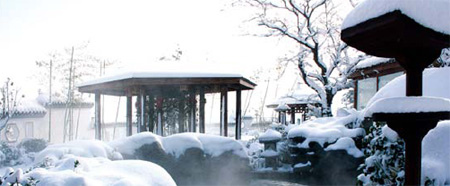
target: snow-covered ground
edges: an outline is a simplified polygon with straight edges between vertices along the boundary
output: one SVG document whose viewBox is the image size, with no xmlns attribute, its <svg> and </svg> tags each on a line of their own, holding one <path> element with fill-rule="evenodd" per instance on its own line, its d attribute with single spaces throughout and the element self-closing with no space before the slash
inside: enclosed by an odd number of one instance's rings
<svg viewBox="0 0 450 186">
<path fill-rule="evenodd" d="M 86 140 L 72 141 L 67 143 L 51 145 L 36 155 L 34 161 L 27 164 L 19 165 L 14 168 L 2 168 L 5 173 L 1 181 L 12 183 L 17 182 L 22 184 L 53 185 L 123 185 L 158 185 L 165 186 L 176 185 L 174 180 L 165 169 L 160 166 L 148 161 L 138 160 L 124 160 L 123 157 L 133 155 L 138 148 L 145 144 L 151 144 L 155 142 L 168 154 L 178 158 L 181 155 L 188 149 L 193 147 L 201 149 L 206 154 L 212 157 L 216 157 L 225 152 L 231 152 L 236 155 L 243 158 L 248 158 L 242 144 L 234 139 L 223 137 L 204 134 L 192 133 L 186 133 L 178 134 L 166 137 L 162 137 L 148 132 L 144 132 L 125 138 L 120 139 L 107 143 L 96 140 Z"/>
</svg>

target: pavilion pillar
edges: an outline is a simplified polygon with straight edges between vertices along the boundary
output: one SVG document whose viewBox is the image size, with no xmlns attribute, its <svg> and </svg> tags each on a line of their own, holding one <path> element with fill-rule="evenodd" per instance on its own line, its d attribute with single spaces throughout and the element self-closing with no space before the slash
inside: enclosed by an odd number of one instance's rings
<svg viewBox="0 0 450 186">
<path fill-rule="evenodd" d="M 291 118 L 291 122 L 289 123 L 294 124 L 295 124 L 295 109 L 296 111 L 295 107 L 292 107 L 291 110 L 291 116 L 290 114 Z"/>
<path fill-rule="evenodd" d="M 130 93 L 128 96 L 127 94 L 126 113 L 126 134 L 127 136 L 131 136 L 132 134 L 132 97 Z"/>
<path fill-rule="evenodd" d="M 159 95 L 158 97 L 157 95 L 156 105 L 157 123 L 157 134 L 161 136 L 163 136 L 163 131 L 164 133 L 163 126 L 164 128 L 163 113 L 163 108 L 162 110 L 163 105 L 163 101 L 164 101 L 163 97 Z"/>
<path fill-rule="evenodd" d="M 185 106 L 186 102 L 185 100 L 185 96 L 184 92 L 181 92 L 181 94 L 179 98 L 179 103 L 178 107 L 179 111 L 178 118 L 178 132 L 181 133 L 185 132 Z"/>
<path fill-rule="evenodd" d="M 100 140 L 101 140 L 101 97 L 100 93 L 95 93 L 95 139 Z"/>
<path fill-rule="evenodd" d="M 193 89 L 191 89 L 189 95 L 189 120 L 188 127 L 189 127 L 188 131 L 191 132 L 196 132 L 196 99 L 195 90 Z"/>
<path fill-rule="evenodd" d="M 221 98 L 220 121 L 220 135 L 223 136 L 228 136 L 228 114 L 227 110 L 228 104 L 227 105 L 228 99 L 228 91 L 227 87 L 222 87 L 221 90 Z"/>
<path fill-rule="evenodd" d="M 149 117 L 147 118 L 148 124 L 148 129 L 150 132 L 154 132 L 155 125 L 154 123 L 154 119 L 153 115 L 154 117 L 155 107 L 154 109 L 155 105 L 154 96 L 151 94 L 149 94 L 148 97 L 149 97 L 148 104 L 148 109 L 149 107 L 147 115 Z"/>
<path fill-rule="evenodd" d="M 141 132 L 149 130 L 147 128 L 146 120 L 147 121 L 145 116 L 146 114 L 146 95 L 145 90 L 140 89 L 140 96 L 139 94 L 140 100 L 140 122 L 138 128 L 138 132 Z"/>
<path fill-rule="evenodd" d="M 241 138 L 241 127 L 242 123 L 241 108 L 241 91 L 242 90 L 238 89 L 236 91 L 236 114 L 235 118 L 236 122 L 235 129 L 235 138 L 236 140 L 240 140 Z"/>
<path fill-rule="evenodd" d="M 201 133 L 205 133 L 205 105 L 206 101 L 205 96 L 205 92 L 204 87 L 201 87 L 199 91 L 199 97 L 200 101 L 199 106 L 199 132 Z"/>
</svg>

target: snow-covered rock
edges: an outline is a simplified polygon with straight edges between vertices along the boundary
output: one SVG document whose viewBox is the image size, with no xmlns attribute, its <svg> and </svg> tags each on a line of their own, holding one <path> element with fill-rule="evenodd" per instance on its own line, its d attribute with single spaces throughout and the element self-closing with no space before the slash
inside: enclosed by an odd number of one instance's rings
<svg viewBox="0 0 450 186">
<path fill-rule="evenodd" d="M 356 158 L 360 158 L 364 156 L 364 155 L 361 150 L 358 149 L 355 145 L 355 143 L 353 139 L 348 137 L 342 137 L 335 143 L 330 145 L 326 148 L 324 149 L 325 151 L 336 150 L 346 150 L 349 155 L 351 155 Z"/>
<path fill-rule="evenodd" d="M 448 7 L 450 7 L 450 1 L 446 0 L 366 0 L 360 3 L 355 9 L 350 12 L 344 20 L 342 25 L 342 29 L 349 28 L 373 18 L 398 10 L 403 14 L 411 18 L 423 26 L 445 34 L 450 34 L 450 15 L 448 12 Z"/>
<path fill-rule="evenodd" d="M 342 137 L 348 137 L 353 138 L 359 136 L 364 136 L 365 132 L 362 128 L 349 129 L 346 125 L 350 124 L 356 121 L 360 112 L 353 111 L 353 113 L 347 116 L 343 117 L 331 117 L 319 118 L 314 120 L 308 121 L 290 130 L 288 134 L 288 138 L 302 137 L 307 139 L 298 146 L 307 149 L 310 142 L 318 142 L 322 146 L 326 143 L 333 143 Z"/>
<path fill-rule="evenodd" d="M 48 158 L 53 160 L 57 160 L 65 158 L 65 156 L 70 155 L 75 155 L 81 157 L 89 157 L 87 158 L 99 157 L 106 158 L 112 160 L 118 160 L 123 159 L 121 154 L 116 151 L 112 147 L 101 141 L 95 140 L 76 140 L 78 141 L 73 141 L 61 144 L 55 144 L 49 146 L 39 153 L 37 155 L 35 159 L 36 163 L 42 162 Z"/>
<path fill-rule="evenodd" d="M 258 140 L 262 143 L 269 142 L 280 141 L 282 137 L 281 133 L 275 130 L 271 129 L 267 129 L 266 132 L 265 132 L 259 136 Z"/>
</svg>

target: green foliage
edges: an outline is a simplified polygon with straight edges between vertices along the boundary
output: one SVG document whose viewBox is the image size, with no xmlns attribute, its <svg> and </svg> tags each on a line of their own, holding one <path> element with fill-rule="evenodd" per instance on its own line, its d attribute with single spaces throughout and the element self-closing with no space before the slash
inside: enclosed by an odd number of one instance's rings
<svg viewBox="0 0 450 186">
<path fill-rule="evenodd" d="M 43 139 L 29 138 L 30 139 L 25 139 L 17 146 L 20 148 L 24 149 L 26 153 L 35 152 L 39 152 L 46 148 L 48 144 L 48 142 L 47 141 Z"/>
<path fill-rule="evenodd" d="M 363 140 L 363 147 L 367 147 L 363 149 L 363 151 L 366 157 L 365 163 L 360 165 L 360 169 L 364 172 L 358 176 L 358 185 L 403 185 L 404 180 L 405 150 L 404 141 L 401 139 L 397 139 L 396 141 L 392 141 L 385 137 L 382 132 L 382 127 L 386 124 L 378 123 L 374 123 L 369 129 L 368 135 Z"/>
</svg>

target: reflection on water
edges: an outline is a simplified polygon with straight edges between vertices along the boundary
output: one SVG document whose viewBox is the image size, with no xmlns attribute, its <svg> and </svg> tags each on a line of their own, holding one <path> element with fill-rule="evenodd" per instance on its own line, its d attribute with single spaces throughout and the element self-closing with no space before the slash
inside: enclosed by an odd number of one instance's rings
<svg viewBox="0 0 450 186">
<path fill-rule="evenodd" d="M 250 186 L 304 186 L 301 184 L 295 183 L 284 181 L 275 180 L 259 179 L 254 179 L 250 182 Z"/>
</svg>

